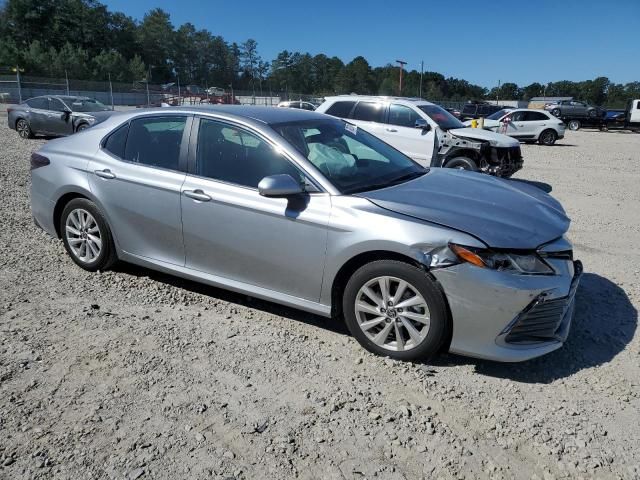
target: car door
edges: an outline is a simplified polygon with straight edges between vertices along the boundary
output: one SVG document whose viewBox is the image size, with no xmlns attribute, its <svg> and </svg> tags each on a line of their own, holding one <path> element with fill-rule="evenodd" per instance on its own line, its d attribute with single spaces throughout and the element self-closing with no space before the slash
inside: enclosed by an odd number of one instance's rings
<svg viewBox="0 0 640 480">
<path fill-rule="evenodd" d="M 359 101 L 352 111 L 348 121 L 362 128 L 366 131 L 380 138 L 394 146 L 393 141 L 395 137 L 388 132 L 385 123 L 387 107 L 384 103 L 376 101 Z"/>
<path fill-rule="evenodd" d="M 46 130 L 48 117 L 49 101 L 47 97 L 37 97 L 30 99 L 26 102 L 29 107 L 29 122 L 31 130 L 35 133 L 48 133 L 47 128 Z"/>
<path fill-rule="evenodd" d="M 281 153 L 275 150 L 264 137 L 243 127 L 210 118 L 199 118 L 191 138 L 189 172 L 182 190 L 182 218 L 187 267 L 231 281 L 240 282 L 316 302 L 319 298 L 325 259 L 327 228 L 331 207 L 331 197 L 325 193 L 314 193 L 293 198 L 268 198 L 260 195 L 257 186 L 262 178 L 276 174 L 289 174 L 301 181 L 306 175 Z"/>
<path fill-rule="evenodd" d="M 586 116 L 587 114 L 587 105 L 582 102 L 576 101 L 572 101 L 571 103 L 572 115 L 579 116 Z"/>
<path fill-rule="evenodd" d="M 526 126 L 526 135 L 528 136 L 522 138 L 537 139 L 542 131 L 546 129 L 548 125 L 552 123 L 551 119 L 544 112 L 528 111 L 525 114 L 524 122 L 523 122 Z"/>
<path fill-rule="evenodd" d="M 527 127 L 525 121 L 524 122 L 526 112 L 522 111 L 514 111 L 502 119 L 502 126 L 500 132 L 515 138 L 522 138 L 527 135 Z"/>
<path fill-rule="evenodd" d="M 138 257 L 180 266 L 184 266 L 185 260 L 182 233 L 181 210 L 181 189 L 186 176 L 187 140 L 193 117 L 185 115 L 162 114 L 136 117 L 110 134 L 103 142 L 97 153 L 93 156 L 89 166 L 91 191 L 101 204 L 119 247 L 127 253 Z"/>
<path fill-rule="evenodd" d="M 430 162 L 433 150 L 434 134 L 433 129 L 426 130 L 421 128 L 416 128 L 416 121 L 423 118 L 414 110 L 410 106 L 392 103 L 389 106 L 389 111 L 383 139 L 388 143 L 420 163 Z"/>
<path fill-rule="evenodd" d="M 47 116 L 47 131 L 54 135 L 65 136 L 73 133 L 73 126 L 72 117 L 67 106 L 59 99 L 54 97 L 49 97 L 49 110 Z"/>
</svg>

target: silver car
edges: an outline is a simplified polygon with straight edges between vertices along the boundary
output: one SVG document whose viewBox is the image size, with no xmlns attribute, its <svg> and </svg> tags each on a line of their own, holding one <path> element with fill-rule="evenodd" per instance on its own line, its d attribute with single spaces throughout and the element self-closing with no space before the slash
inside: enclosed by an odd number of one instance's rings
<svg viewBox="0 0 640 480">
<path fill-rule="evenodd" d="M 558 349 L 567 337 L 574 309 L 574 296 L 582 269 L 565 236 L 570 221 L 557 201 L 532 185 L 464 171 L 423 167 L 367 132 L 348 122 L 314 112 L 267 107 L 219 106 L 193 108 L 179 107 L 121 113 L 74 136 L 51 141 L 32 156 L 31 208 L 37 224 L 54 237 L 61 238 L 73 262 L 89 271 L 102 270 L 121 260 L 327 316 L 342 316 L 354 337 L 369 351 L 401 360 L 425 359 L 441 350 L 501 361 L 523 361 Z"/>
</svg>

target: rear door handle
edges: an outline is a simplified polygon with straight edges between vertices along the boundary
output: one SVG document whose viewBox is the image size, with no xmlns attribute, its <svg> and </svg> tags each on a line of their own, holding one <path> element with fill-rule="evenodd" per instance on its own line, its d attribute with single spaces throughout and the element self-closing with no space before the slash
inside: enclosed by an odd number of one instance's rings
<svg viewBox="0 0 640 480">
<path fill-rule="evenodd" d="M 185 190 L 183 191 L 184 195 L 188 197 L 198 201 L 205 202 L 209 201 L 213 198 L 212 197 L 206 194 L 200 189 L 195 189 L 197 190 Z"/>
<path fill-rule="evenodd" d="M 95 170 L 94 173 L 99 177 L 106 179 L 113 179 L 117 176 L 108 169 L 104 169 L 102 170 Z"/>
<path fill-rule="evenodd" d="M 397 132 L 397 129 L 390 128 L 386 128 L 386 131 L 391 132 Z"/>
</svg>

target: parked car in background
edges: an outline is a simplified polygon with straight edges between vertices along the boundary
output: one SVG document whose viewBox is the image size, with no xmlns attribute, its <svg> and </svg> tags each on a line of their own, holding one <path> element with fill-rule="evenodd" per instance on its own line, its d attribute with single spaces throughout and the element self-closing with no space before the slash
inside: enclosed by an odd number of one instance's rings
<svg viewBox="0 0 640 480">
<path fill-rule="evenodd" d="M 107 118 L 113 113 L 111 108 L 94 99 L 86 97 L 52 95 L 48 96 L 33 97 L 18 105 L 11 106 L 7 109 L 8 117 L 8 126 L 17 131 L 22 138 L 31 138 L 37 134 L 57 136 L 66 136 L 85 129 Z"/>
<path fill-rule="evenodd" d="M 560 120 L 546 111 L 531 109 L 504 109 L 485 119 L 483 129 L 499 132 L 525 142 L 538 142 L 544 145 L 553 145 L 557 139 L 564 138 L 565 132 L 565 124 Z M 467 121 L 464 125 L 470 125 L 472 121 Z"/>
<path fill-rule="evenodd" d="M 492 114 L 500 110 L 506 108 L 503 106 L 490 104 L 482 102 L 469 102 L 464 105 L 459 117 L 463 121 L 475 119 L 482 117 L 487 117 Z"/>
<path fill-rule="evenodd" d="M 523 162 L 519 142 L 507 136 L 485 130 L 468 128 L 456 118 L 440 106 L 420 99 L 397 97 L 342 95 L 328 98 L 316 111 L 346 119 L 351 123 L 372 133 L 420 163 L 436 167 L 444 167 L 479 171 L 499 176 L 508 177 L 523 167 Z"/>
<path fill-rule="evenodd" d="M 557 350 L 568 336 L 575 305 L 575 294 L 582 270 L 565 235 L 570 222 L 559 202 L 535 186 L 452 170 L 423 167 L 363 129 L 339 119 L 302 110 L 241 106 L 180 107 L 121 113 L 80 135 L 47 144 L 31 156 L 31 206 L 36 223 L 52 236 L 61 239 L 72 261 L 87 271 L 105 270 L 118 259 L 329 317 L 343 317 L 352 335 L 369 351 L 401 360 L 425 359 L 442 350 L 500 361 L 522 361 Z"/>
<path fill-rule="evenodd" d="M 459 109 L 448 107 L 450 108 L 445 107 L 445 110 L 452 114 L 455 117 L 459 119 L 461 118 L 461 112 Z"/>
<path fill-rule="evenodd" d="M 276 106 L 282 108 L 293 108 L 306 110 L 313 111 L 317 108 L 313 103 L 304 101 L 282 101 Z"/>
<path fill-rule="evenodd" d="M 605 111 L 599 107 L 592 106 L 585 102 L 572 100 L 562 100 L 557 102 L 545 105 L 544 109 L 550 112 L 555 116 L 560 118 L 569 117 L 576 117 L 599 118 L 603 117 Z"/>
<path fill-rule="evenodd" d="M 215 87 L 211 87 L 206 90 L 206 94 L 213 96 L 223 96 L 225 95 L 225 91 L 223 88 Z"/>
</svg>

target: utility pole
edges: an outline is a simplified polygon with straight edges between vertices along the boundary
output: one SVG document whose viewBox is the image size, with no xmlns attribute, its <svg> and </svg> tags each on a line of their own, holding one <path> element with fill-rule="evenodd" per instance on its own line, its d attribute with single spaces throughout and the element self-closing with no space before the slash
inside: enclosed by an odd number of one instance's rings
<svg viewBox="0 0 640 480">
<path fill-rule="evenodd" d="M 19 103 L 23 103 L 22 102 L 21 83 L 20 74 L 21 71 L 19 66 L 17 65 L 15 68 L 16 75 L 16 79 L 18 91 L 19 99 Z"/>
<path fill-rule="evenodd" d="M 181 91 L 180 84 L 179 75 L 177 78 L 178 100 L 180 106 L 181 105 L 182 105 L 181 95 Z"/>
<path fill-rule="evenodd" d="M 108 75 L 110 91 L 110 96 L 112 108 L 112 111 L 115 110 L 114 105 L 113 91 L 111 77 L 109 71 Z"/>
<path fill-rule="evenodd" d="M 419 92 L 419 98 L 422 98 L 423 77 L 424 69 L 424 61 L 421 61 L 420 83 Z"/>
<path fill-rule="evenodd" d="M 149 87 L 149 83 L 151 76 L 151 66 L 149 66 L 146 84 L 147 102 L 147 107 L 151 106 L 150 105 L 150 98 Z"/>
<path fill-rule="evenodd" d="M 500 104 L 499 103 L 499 93 L 501 86 L 501 82 L 499 79 L 498 84 L 498 88 L 496 92 L 496 105 Z"/>
<path fill-rule="evenodd" d="M 395 60 L 397 61 L 395 62 L 399 64 L 399 96 L 403 95 L 402 94 L 402 85 L 403 71 L 404 65 L 408 64 L 407 63 L 406 61 L 400 60 Z"/>
</svg>

